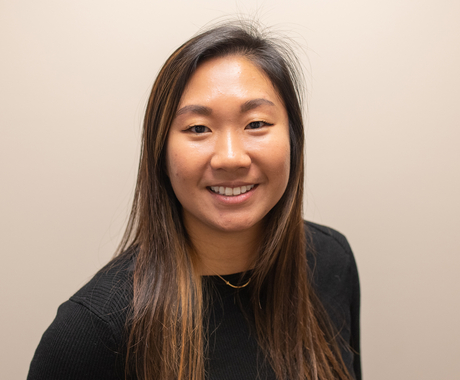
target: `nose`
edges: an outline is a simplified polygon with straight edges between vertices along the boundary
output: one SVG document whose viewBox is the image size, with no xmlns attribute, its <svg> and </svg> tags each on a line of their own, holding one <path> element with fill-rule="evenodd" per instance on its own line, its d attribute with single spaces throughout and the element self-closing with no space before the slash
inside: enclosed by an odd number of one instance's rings
<svg viewBox="0 0 460 380">
<path fill-rule="evenodd" d="M 214 169 L 222 169 L 228 171 L 234 171 L 243 168 L 249 167 L 251 163 L 251 159 L 246 148 L 242 134 L 235 131 L 227 130 L 229 131 L 222 132 L 216 139 L 214 151 L 211 161 L 211 167 Z"/>
</svg>

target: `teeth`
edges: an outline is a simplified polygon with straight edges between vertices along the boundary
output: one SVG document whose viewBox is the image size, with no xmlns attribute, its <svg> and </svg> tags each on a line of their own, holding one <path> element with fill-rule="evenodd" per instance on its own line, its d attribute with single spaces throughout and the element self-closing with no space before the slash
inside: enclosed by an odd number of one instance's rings
<svg viewBox="0 0 460 380">
<path fill-rule="evenodd" d="M 246 186 L 237 187 L 231 188 L 232 187 L 215 186 L 211 186 L 212 191 L 221 195 L 232 196 L 234 196 L 242 194 L 252 189 L 255 185 L 248 185 Z"/>
</svg>

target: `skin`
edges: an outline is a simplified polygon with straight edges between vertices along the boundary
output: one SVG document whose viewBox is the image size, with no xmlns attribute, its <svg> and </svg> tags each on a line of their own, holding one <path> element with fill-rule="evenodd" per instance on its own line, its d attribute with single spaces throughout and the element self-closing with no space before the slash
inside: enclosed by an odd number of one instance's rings
<svg viewBox="0 0 460 380">
<path fill-rule="evenodd" d="M 289 176 L 290 152 L 288 118 L 284 105 L 267 76 L 247 59 L 241 56 L 228 56 L 208 60 L 201 64 L 190 79 L 181 98 L 176 116 L 169 131 L 167 143 L 167 172 L 174 191 L 183 208 L 184 224 L 198 254 L 198 271 L 202 274 L 227 274 L 240 272 L 250 269 L 253 265 L 262 234 L 264 218 L 282 196 L 286 188 Z M 248 185 L 256 185 L 251 190 L 236 196 L 216 194 L 210 187 L 240 187 Z"/>
</svg>

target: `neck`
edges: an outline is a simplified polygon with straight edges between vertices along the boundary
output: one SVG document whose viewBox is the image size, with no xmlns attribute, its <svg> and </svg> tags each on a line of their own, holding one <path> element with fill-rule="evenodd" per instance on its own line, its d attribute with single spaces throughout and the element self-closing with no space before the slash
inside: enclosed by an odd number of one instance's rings
<svg viewBox="0 0 460 380">
<path fill-rule="evenodd" d="M 196 265 L 199 274 L 204 275 L 223 275 L 242 272 L 252 269 L 256 259 L 262 235 L 262 223 L 248 230 L 229 232 L 203 228 L 195 229 L 186 227 L 197 256 Z"/>
</svg>

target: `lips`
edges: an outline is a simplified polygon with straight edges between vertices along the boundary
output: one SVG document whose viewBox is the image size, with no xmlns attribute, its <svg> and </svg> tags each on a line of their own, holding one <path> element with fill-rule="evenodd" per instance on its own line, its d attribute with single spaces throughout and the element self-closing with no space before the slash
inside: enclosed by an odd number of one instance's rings
<svg viewBox="0 0 460 380">
<path fill-rule="evenodd" d="M 254 185 L 249 185 L 237 187 L 212 186 L 210 188 L 214 193 L 227 196 L 235 196 L 246 193 L 247 192 L 251 190 L 256 185 L 252 184 Z"/>
</svg>

